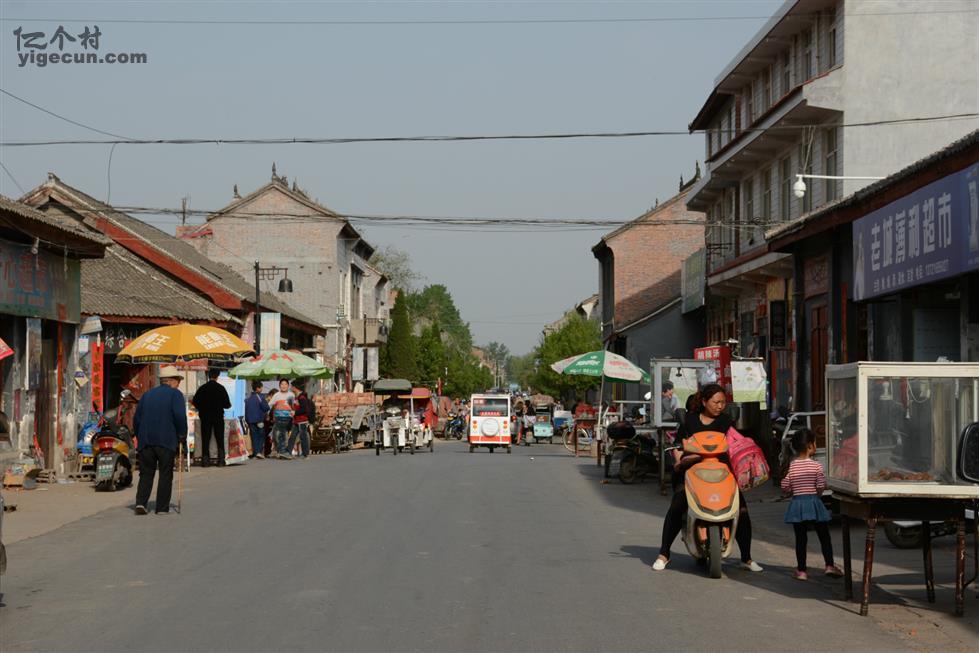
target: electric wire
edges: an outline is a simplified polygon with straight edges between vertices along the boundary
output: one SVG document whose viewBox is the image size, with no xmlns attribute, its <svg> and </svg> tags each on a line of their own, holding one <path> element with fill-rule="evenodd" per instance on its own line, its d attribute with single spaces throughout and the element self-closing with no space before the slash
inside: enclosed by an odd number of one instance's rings
<svg viewBox="0 0 979 653">
<path fill-rule="evenodd" d="M 71 124 L 97 133 L 115 138 L 124 139 L 129 139 L 130 137 L 102 130 L 61 115 L 57 113 L 14 94 L 0 87 L 0 93 L 1 93 L 15 100 L 51 116 Z"/>
<path fill-rule="evenodd" d="M 685 129 L 614 132 L 585 132 L 538 134 L 464 135 L 439 135 L 331 138 L 324 137 L 248 138 L 173 138 L 96 140 L 88 139 L 66 140 L 0 141 L 0 147 L 29 147 L 63 145 L 278 145 L 306 144 L 329 145 L 369 143 L 442 142 L 545 140 L 597 139 L 614 139 L 665 136 L 687 136 L 710 131 Z M 742 128 L 741 133 L 790 131 L 794 132 L 808 128 L 837 128 L 846 129 L 979 119 L 979 112 L 930 116 L 921 116 L 871 121 L 788 125 Z"/>
</svg>

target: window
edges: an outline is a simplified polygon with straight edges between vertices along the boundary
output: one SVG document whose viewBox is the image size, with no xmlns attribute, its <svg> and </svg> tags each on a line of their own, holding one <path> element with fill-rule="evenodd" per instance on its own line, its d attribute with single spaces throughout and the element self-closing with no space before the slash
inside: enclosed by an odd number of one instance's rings
<svg viewBox="0 0 979 653">
<path fill-rule="evenodd" d="M 783 61 L 782 80 L 782 95 L 786 94 L 792 89 L 791 78 L 791 54 L 788 50 L 784 55 Z"/>
<path fill-rule="evenodd" d="M 827 12 L 827 20 L 828 30 L 826 42 L 827 52 L 826 63 L 827 61 L 827 69 L 833 68 L 836 64 L 836 42 L 837 36 L 835 22 L 835 10 L 831 9 Z"/>
<path fill-rule="evenodd" d="M 824 137 L 825 165 L 825 174 L 829 176 L 835 176 L 839 174 L 837 156 L 838 149 L 837 128 L 826 129 Z M 826 179 L 826 202 L 832 201 L 839 198 L 839 180 Z"/>
<path fill-rule="evenodd" d="M 802 56 L 803 60 L 803 82 L 812 78 L 814 73 L 813 64 L 812 35 L 811 29 L 803 33 L 803 52 Z"/>
<path fill-rule="evenodd" d="M 734 138 L 735 132 L 735 123 L 736 119 L 735 114 L 735 105 L 736 104 L 732 103 L 729 108 L 728 118 L 728 122 L 727 129 L 728 127 L 727 137 L 726 141 L 730 142 Z"/>
<path fill-rule="evenodd" d="M 754 91 L 753 84 L 749 83 L 746 90 L 746 125 L 750 125 L 754 119 Z"/>
<path fill-rule="evenodd" d="M 766 67 L 762 74 L 762 107 L 764 111 L 772 105 L 771 71 L 771 67 Z"/>
<path fill-rule="evenodd" d="M 780 213 L 779 218 L 786 221 L 790 218 L 791 204 L 791 189 L 793 185 L 791 171 L 791 157 L 787 156 L 779 163 L 780 171 L 780 186 L 779 193 Z"/>
<path fill-rule="evenodd" d="M 805 141 L 799 147 L 799 156 L 801 173 L 809 175 L 813 174 L 813 168 L 812 161 Z M 807 185 L 807 190 L 802 199 L 801 214 L 809 213 L 812 209 L 812 189 L 813 179 L 807 178 L 804 180 Z"/>
<path fill-rule="evenodd" d="M 747 224 L 753 222 L 755 218 L 754 203 L 754 186 L 753 179 L 749 179 L 743 184 L 744 206 L 744 214 L 742 222 Z"/>
<path fill-rule="evenodd" d="M 767 222 L 772 216 L 772 172 L 771 168 L 766 168 L 762 173 L 762 196 L 761 217 Z"/>
<path fill-rule="evenodd" d="M 741 99 L 740 95 L 736 97 L 734 107 L 735 120 L 734 127 L 735 135 L 740 134 L 741 130 L 742 121 L 741 112 Z"/>
<path fill-rule="evenodd" d="M 363 272 L 352 265 L 350 279 L 350 304 L 351 308 L 350 315 L 350 319 L 358 319 L 362 317 L 362 296 L 361 289 L 363 282 Z"/>
</svg>

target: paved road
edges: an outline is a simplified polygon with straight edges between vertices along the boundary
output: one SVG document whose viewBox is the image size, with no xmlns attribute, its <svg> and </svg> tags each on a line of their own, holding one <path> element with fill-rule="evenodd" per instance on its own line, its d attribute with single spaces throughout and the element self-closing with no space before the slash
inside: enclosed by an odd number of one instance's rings
<svg viewBox="0 0 979 653">
<path fill-rule="evenodd" d="M 686 556 L 677 556 L 668 573 L 651 572 L 664 504 L 650 485 L 600 485 L 593 465 L 573 461 L 560 447 L 543 445 L 506 454 L 468 453 L 463 444 L 437 444 L 435 453 L 375 457 L 372 451 L 314 457 L 306 461 L 262 461 L 240 468 L 210 469 L 187 486 L 182 515 L 135 517 L 128 508 L 115 508 L 10 547 L 11 565 L 2 585 L 4 607 L 0 612 L 0 648 L 6 653 L 21 651 L 490 651 L 788 650 L 903 650 L 907 643 L 839 603 L 840 588 L 822 580 L 806 584 L 790 581 L 784 567 L 758 575 L 732 568 L 717 582 L 704 578 Z"/>
</svg>

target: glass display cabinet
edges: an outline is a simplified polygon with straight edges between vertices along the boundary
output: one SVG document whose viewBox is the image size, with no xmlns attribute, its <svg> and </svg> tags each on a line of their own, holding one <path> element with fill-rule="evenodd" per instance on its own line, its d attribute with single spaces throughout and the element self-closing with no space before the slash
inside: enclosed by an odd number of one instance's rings
<svg viewBox="0 0 979 653">
<path fill-rule="evenodd" d="M 830 365 L 826 367 L 827 409 L 827 480 L 830 488 L 841 493 L 864 497 L 908 496 L 913 497 L 979 498 L 979 423 L 979 363 L 860 362 L 842 365 Z"/>
</svg>

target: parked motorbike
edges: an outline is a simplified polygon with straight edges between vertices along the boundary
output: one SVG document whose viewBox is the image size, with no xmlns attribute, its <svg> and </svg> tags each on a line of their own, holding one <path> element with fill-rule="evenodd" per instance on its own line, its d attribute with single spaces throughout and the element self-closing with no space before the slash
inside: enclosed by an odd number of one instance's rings
<svg viewBox="0 0 979 653">
<path fill-rule="evenodd" d="M 445 439 L 448 440 L 454 437 L 457 440 L 461 440 L 465 431 L 466 423 L 463 415 L 451 412 L 449 414 L 449 420 L 446 425 L 444 433 L 445 435 Z"/>
<path fill-rule="evenodd" d="M 740 505 L 737 482 L 727 465 L 720 461 L 719 457 L 728 450 L 725 433 L 704 431 L 683 440 L 682 446 L 685 456 L 693 455 L 696 461 L 687 470 L 685 476 L 685 489 L 688 506 L 685 526 L 682 537 L 689 552 L 697 561 L 706 563 L 710 578 L 720 578 L 722 559 L 732 552 Z"/>
<path fill-rule="evenodd" d="M 342 415 L 338 414 L 333 420 L 331 425 L 334 437 L 334 452 L 339 453 L 344 450 L 349 450 L 353 445 L 353 439 L 352 424 L 350 419 Z"/>
<path fill-rule="evenodd" d="M 646 476 L 658 474 L 659 468 L 659 456 L 655 441 L 651 438 L 637 435 L 624 444 L 625 451 L 622 456 L 619 466 L 619 480 L 624 484 L 630 484 L 644 480 Z"/>
<path fill-rule="evenodd" d="M 894 521 L 884 523 L 884 533 L 889 542 L 897 548 L 904 549 L 921 548 L 924 534 L 923 529 L 924 523 L 915 521 Z M 931 539 L 947 535 L 954 535 L 957 531 L 957 525 L 953 522 L 928 522 Z M 976 519 L 976 511 L 968 509 L 965 512 L 967 533 L 974 531 Z"/>
<path fill-rule="evenodd" d="M 126 426 L 116 426 L 106 423 L 95 438 L 95 491 L 114 491 L 121 487 L 129 487 L 133 481 L 133 461 L 134 445 L 132 435 Z"/>
</svg>

